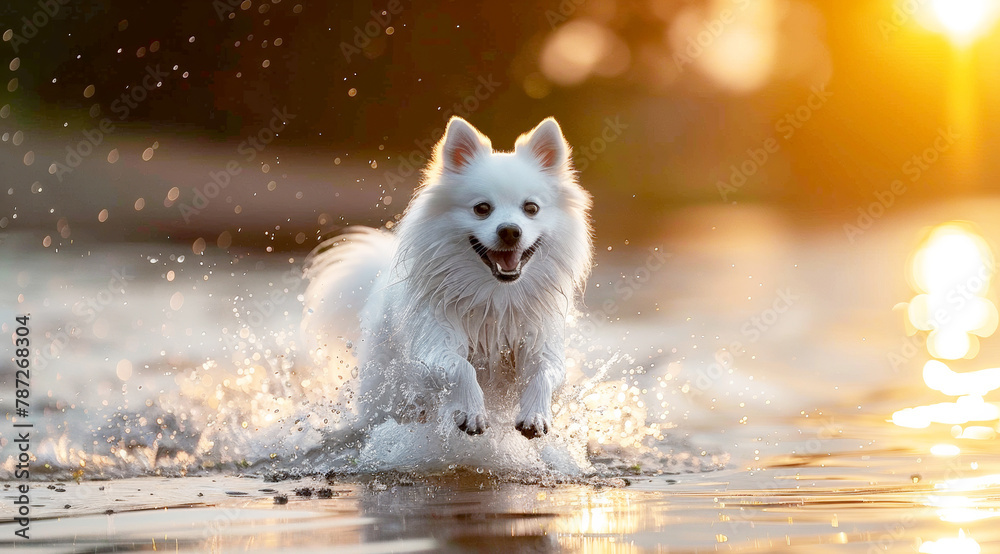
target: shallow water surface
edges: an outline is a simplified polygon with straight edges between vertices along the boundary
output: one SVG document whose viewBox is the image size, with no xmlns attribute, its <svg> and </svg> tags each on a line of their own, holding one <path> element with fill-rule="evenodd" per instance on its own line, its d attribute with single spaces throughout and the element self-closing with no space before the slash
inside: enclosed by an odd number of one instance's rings
<svg viewBox="0 0 1000 554">
<path fill-rule="evenodd" d="M 781 215 L 759 208 L 729 207 L 678 215 L 659 243 L 618 247 L 601 253 L 586 299 L 591 313 L 576 323 L 569 349 L 571 380 L 557 398 L 556 431 L 530 443 L 513 430 L 505 413 L 484 437 L 470 437 L 432 425 L 384 423 L 358 445 L 332 447 L 327 434 L 346 410 L 343 393 L 354 379 L 350 364 L 321 371 L 299 350 L 301 255 L 274 257 L 191 253 L 191 248 L 112 246 L 90 254 L 27 253 L 19 267 L 1 266 L 2 278 L 18 286 L 18 304 L 4 306 L 4 333 L 17 314 L 30 313 L 32 333 L 41 345 L 35 357 L 30 541 L 14 541 L 15 457 L 4 452 L 0 546 L 45 552 L 241 550 L 379 552 L 420 551 L 608 551 L 987 552 L 1000 550 L 1000 457 L 996 453 L 997 409 L 991 365 L 1000 352 L 988 332 L 974 327 L 976 355 L 935 370 L 919 329 L 921 312 L 907 309 L 942 292 L 909 276 L 917 252 L 935 252 L 926 229 L 960 216 L 982 225 L 960 227 L 964 236 L 998 236 L 987 201 L 900 215 L 848 246 L 839 227 L 793 233 Z M 961 333 L 935 338 L 944 349 Z M 930 267 L 959 267 L 962 258 Z"/>
<path fill-rule="evenodd" d="M 48 517 L 32 522 L 32 541 L 26 545 L 35 551 L 238 550 L 380 552 L 431 551 L 588 551 L 737 552 L 760 551 L 819 552 L 990 552 L 1000 544 L 1000 535 L 993 519 L 1000 516 L 999 473 L 982 480 L 934 479 L 890 475 L 874 483 L 844 467 L 802 467 L 773 468 L 759 473 L 729 470 L 714 473 L 630 478 L 627 486 L 614 482 L 564 483 L 508 480 L 466 472 L 414 476 L 384 475 L 347 481 L 310 478 L 276 482 L 237 477 L 138 478 L 101 482 L 68 483 L 47 489 L 38 482 L 35 500 L 46 507 L 66 503 L 63 509 L 46 509 Z M 932 474 L 948 470 L 939 463 L 923 465 Z"/>
</svg>

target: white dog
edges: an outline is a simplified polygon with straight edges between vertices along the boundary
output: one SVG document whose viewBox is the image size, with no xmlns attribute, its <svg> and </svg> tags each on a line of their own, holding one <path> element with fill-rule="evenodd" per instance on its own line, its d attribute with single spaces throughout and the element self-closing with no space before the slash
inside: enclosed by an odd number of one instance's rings
<svg viewBox="0 0 1000 554">
<path fill-rule="evenodd" d="M 550 117 L 516 141 L 514 152 L 493 152 L 490 140 L 461 118 L 453 116 L 436 148 L 420 187 L 392 234 L 363 227 L 319 246 L 309 263 L 304 328 L 318 350 L 329 352 L 334 339 L 352 339 L 356 347 L 360 385 L 358 409 L 363 427 L 393 418 L 398 421 L 423 420 L 436 411 L 441 421 L 451 421 L 470 436 L 480 434 L 490 427 L 490 414 L 519 398 L 519 411 L 513 425 L 528 439 L 547 434 L 552 426 L 552 394 L 565 378 L 565 329 L 592 265 L 592 243 L 588 215 L 591 198 L 577 183 L 570 157 L 570 149 L 556 121 Z M 345 326 L 345 319 L 356 320 L 360 311 L 360 328 Z"/>
</svg>

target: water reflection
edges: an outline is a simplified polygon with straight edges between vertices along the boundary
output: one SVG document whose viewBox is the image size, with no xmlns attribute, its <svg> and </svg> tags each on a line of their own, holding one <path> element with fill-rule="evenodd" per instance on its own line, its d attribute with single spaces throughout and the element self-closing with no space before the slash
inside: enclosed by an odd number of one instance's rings
<svg viewBox="0 0 1000 554">
<path fill-rule="evenodd" d="M 959 533 L 957 538 L 942 538 L 938 540 L 924 542 L 920 547 L 919 553 L 940 554 L 977 554 L 982 551 L 980 545 L 972 538 L 966 537 L 963 530 L 959 528 Z"/>
<path fill-rule="evenodd" d="M 997 308 L 987 297 L 995 266 L 993 255 L 989 247 L 971 225 L 961 222 L 951 222 L 934 228 L 914 256 L 911 265 L 911 283 L 920 293 L 909 303 L 908 314 L 910 322 L 917 330 L 928 331 L 927 348 L 932 357 L 945 359 L 973 358 L 978 352 L 979 346 L 977 337 L 988 337 L 996 330 L 998 319 Z"/>
<path fill-rule="evenodd" d="M 982 397 L 969 395 L 960 397 L 956 402 L 945 402 L 901 410 L 894 413 L 892 417 L 893 423 L 902 427 L 919 428 L 927 428 L 933 423 L 960 425 L 973 421 L 988 421 L 1000 418 L 1000 411 L 995 404 L 985 402 Z"/>
<path fill-rule="evenodd" d="M 930 389 L 959 398 L 955 401 L 902 409 L 893 413 L 892 422 L 900 427 L 927 428 L 934 423 L 952 425 L 951 436 L 957 440 L 995 440 L 1000 418 L 1000 404 L 985 401 L 984 396 L 1000 387 L 1000 369 L 996 368 L 958 373 L 941 360 L 974 359 L 979 352 L 979 339 L 991 336 L 997 329 L 997 309 L 991 299 L 990 286 L 996 268 L 991 248 L 970 223 L 948 222 L 932 229 L 911 259 L 909 281 L 918 294 L 907 306 L 907 316 L 913 332 L 927 331 L 926 351 L 932 358 L 923 365 L 923 381 Z M 946 494 L 928 496 L 925 505 L 939 508 L 935 514 L 945 523 L 968 523 L 1000 516 L 995 508 L 982 506 L 981 501 L 972 493 L 998 484 L 998 475 L 968 478 L 958 464 L 949 462 L 957 470 L 958 478 L 947 479 L 935 487 Z M 981 545 L 959 528 L 957 537 L 946 537 L 921 542 L 920 553 L 979 553 Z M 942 458 L 957 458 L 963 450 L 952 443 L 939 443 L 930 448 L 931 455 Z M 979 464 L 973 461 L 968 467 L 975 471 Z M 981 424 L 966 426 L 970 421 Z"/>
<path fill-rule="evenodd" d="M 907 305 L 908 321 L 915 330 L 928 332 L 926 346 L 931 357 L 945 359 L 974 358 L 979 352 L 979 337 L 988 337 L 996 331 L 998 318 L 996 307 L 990 298 L 990 286 L 995 270 L 994 256 L 989 246 L 970 223 L 950 222 L 933 228 L 912 258 L 909 277 L 911 284 L 919 294 Z M 931 359 L 926 362 L 923 369 L 924 382 L 930 388 L 951 396 L 958 396 L 958 400 L 899 410 L 892 415 L 893 424 L 911 428 L 927 428 L 933 423 L 953 425 L 952 436 L 957 439 L 994 439 L 996 434 L 993 428 L 980 425 L 960 427 L 971 422 L 1000 422 L 1000 405 L 984 401 L 983 396 L 1000 387 L 1000 369 L 987 369 L 964 373 L 955 372 L 942 361 Z M 932 453 L 943 456 L 957 455 L 961 451 L 951 445 L 937 445 Z"/>
</svg>

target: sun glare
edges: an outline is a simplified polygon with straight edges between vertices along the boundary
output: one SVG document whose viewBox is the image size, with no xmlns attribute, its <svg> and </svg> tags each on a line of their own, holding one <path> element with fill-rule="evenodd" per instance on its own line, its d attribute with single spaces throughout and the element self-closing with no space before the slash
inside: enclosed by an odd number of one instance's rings
<svg viewBox="0 0 1000 554">
<path fill-rule="evenodd" d="M 992 0 L 933 0 L 931 5 L 933 14 L 953 40 L 961 44 L 967 44 L 987 31 L 995 18 L 996 10 L 996 2 Z"/>
<path fill-rule="evenodd" d="M 991 299 L 990 287 L 995 277 L 995 259 L 990 246 L 971 223 L 954 221 L 937 226 L 930 230 L 911 260 L 909 281 L 919 294 L 908 303 L 907 314 L 912 328 L 927 332 L 926 348 L 932 359 L 925 363 L 923 371 L 924 381 L 929 388 L 958 398 L 954 401 L 903 409 L 892 414 L 892 422 L 898 426 L 919 429 L 935 424 L 952 425 L 952 437 L 958 439 L 993 440 L 1000 428 L 994 424 L 1000 420 L 1000 404 L 985 401 L 984 396 L 1000 387 L 1000 367 L 959 373 L 940 360 L 973 359 L 979 353 L 979 337 L 989 337 L 996 331 L 1000 317 Z M 957 455 L 956 446 L 938 445 L 931 450 L 937 456 Z"/>
<path fill-rule="evenodd" d="M 958 537 L 948 537 L 933 541 L 925 541 L 920 545 L 919 552 L 927 554 L 979 554 L 982 550 L 978 542 L 970 537 L 966 537 L 964 530 L 959 529 Z"/>
<path fill-rule="evenodd" d="M 978 337 L 988 337 L 997 329 L 999 312 L 988 297 L 995 268 L 993 254 L 985 241 L 968 223 L 952 222 L 936 227 L 913 258 L 910 278 L 915 287 L 922 292 L 910 302 L 908 310 L 910 321 L 916 329 L 929 332 L 927 343 L 929 353 L 934 357 L 944 359 L 973 358 L 979 351 Z"/>
</svg>

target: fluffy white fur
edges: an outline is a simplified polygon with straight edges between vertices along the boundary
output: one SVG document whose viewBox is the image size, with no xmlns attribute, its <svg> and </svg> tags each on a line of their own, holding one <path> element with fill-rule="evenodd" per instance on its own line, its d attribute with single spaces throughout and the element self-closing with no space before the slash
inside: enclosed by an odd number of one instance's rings
<svg viewBox="0 0 1000 554">
<path fill-rule="evenodd" d="M 398 421 L 426 420 L 434 415 L 470 434 L 482 434 L 490 425 L 494 408 L 520 400 L 514 426 L 529 438 L 545 435 L 552 426 L 551 397 L 564 378 L 565 325 L 581 294 L 592 264 L 592 245 L 588 214 L 591 198 L 577 183 L 567 144 L 556 121 L 550 117 L 516 140 L 514 152 L 493 152 L 490 140 L 461 118 L 451 118 L 418 190 L 393 233 L 359 227 L 316 249 L 309 265 L 304 328 L 314 347 L 328 351 L 339 336 L 355 340 L 360 384 L 358 408 L 362 427 L 392 418 Z"/>
</svg>

